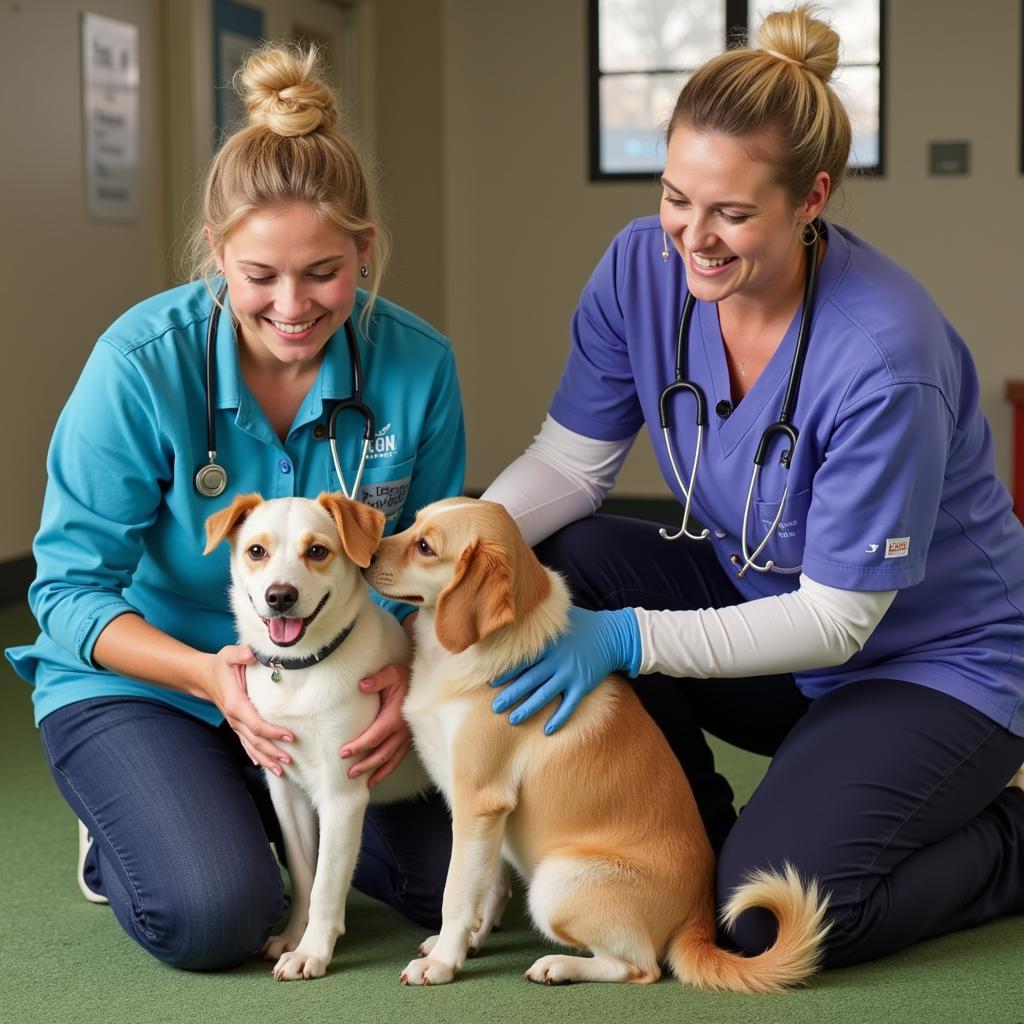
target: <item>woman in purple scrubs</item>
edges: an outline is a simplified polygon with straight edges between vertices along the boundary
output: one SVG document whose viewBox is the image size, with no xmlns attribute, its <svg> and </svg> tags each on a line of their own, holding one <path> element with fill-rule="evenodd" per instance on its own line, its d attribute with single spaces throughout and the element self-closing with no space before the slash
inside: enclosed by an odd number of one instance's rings
<svg viewBox="0 0 1024 1024">
<path fill-rule="evenodd" d="M 1024 531 L 994 470 L 990 429 L 979 407 L 978 379 L 968 348 L 919 283 L 873 247 L 825 218 L 829 200 L 843 178 L 852 137 L 847 115 L 827 82 L 836 67 L 839 37 L 802 8 L 766 18 L 759 48 L 732 51 L 708 62 L 685 85 L 671 118 L 660 215 L 633 221 L 614 240 L 585 288 L 574 318 L 568 362 L 539 437 L 484 495 L 507 506 L 545 562 L 567 573 L 576 599 L 570 633 L 494 698 L 514 725 L 545 707 L 550 733 L 609 671 L 626 671 L 687 772 L 719 861 L 720 902 L 750 871 L 791 863 L 829 895 L 826 966 L 870 960 L 920 940 L 1024 910 Z M 690 511 L 686 536 L 667 540 L 652 523 L 593 515 L 644 424 L 670 489 Z M 774 759 L 762 783 L 738 816 L 701 730 Z M 810 328 L 792 419 L 798 440 L 776 430 L 748 497 L 755 453 L 763 432 L 781 417 L 803 317 Z M 739 949 L 755 955 L 773 942 L 776 923 L 765 911 L 742 915 L 732 937 Z M 676 377 L 680 319 L 688 293 L 695 301 L 681 344 L 684 378 L 693 385 L 668 399 L 668 430 L 659 423 L 659 398 Z M 706 405 L 707 425 L 698 432 L 696 394 Z M 812 263 L 816 279 L 807 310 L 803 308 Z"/>
</svg>

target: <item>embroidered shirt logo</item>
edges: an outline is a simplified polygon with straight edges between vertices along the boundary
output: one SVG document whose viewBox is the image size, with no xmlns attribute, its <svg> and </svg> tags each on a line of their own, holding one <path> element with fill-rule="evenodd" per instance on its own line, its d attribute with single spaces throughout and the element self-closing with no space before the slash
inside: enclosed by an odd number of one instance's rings
<svg viewBox="0 0 1024 1024">
<path fill-rule="evenodd" d="M 909 550 L 910 537 L 902 537 L 900 538 L 889 538 L 886 542 L 886 547 L 885 558 L 899 558 L 908 556 Z"/>
<path fill-rule="evenodd" d="M 397 452 L 397 435 L 391 432 L 391 422 L 375 432 L 375 437 L 371 440 L 367 456 L 367 460 L 386 458 L 393 455 Z"/>
<path fill-rule="evenodd" d="M 877 543 L 869 543 L 865 549 L 866 553 L 873 554 L 878 550 L 879 546 Z"/>
</svg>

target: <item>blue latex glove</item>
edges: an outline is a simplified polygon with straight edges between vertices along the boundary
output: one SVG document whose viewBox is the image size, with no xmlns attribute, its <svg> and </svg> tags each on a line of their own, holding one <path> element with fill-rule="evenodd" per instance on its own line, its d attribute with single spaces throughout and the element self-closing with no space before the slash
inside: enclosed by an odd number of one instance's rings
<svg viewBox="0 0 1024 1024">
<path fill-rule="evenodd" d="M 639 627 L 635 612 L 630 608 L 614 611 L 591 611 L 571 605 L 569 612 L 569 631 L 546 649 L 536 662 L 519 666 L 492 682 L 492 686 L 507 687 L 492 701 L 492 709 L 499 713 L 522 701 L 509 717 L 510 724 L 517 725 L 561 695 L 561 703 L 545 726 L 544 733 L 550 735 L 566 722 L 584 696 L 592 690 L 610 673 L 625 670 L 634 678 L 641 664 L 641 644 Z"/>
</svg>

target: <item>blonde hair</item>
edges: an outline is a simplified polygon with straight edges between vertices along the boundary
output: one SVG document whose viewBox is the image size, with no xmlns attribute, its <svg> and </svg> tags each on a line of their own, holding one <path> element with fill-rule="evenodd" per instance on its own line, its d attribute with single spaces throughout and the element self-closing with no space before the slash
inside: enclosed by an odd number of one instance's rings
<svg viewBox="0 0 1024 1024">
<path fill-rule="evenodd" d="M 353 237 L 358 247 L 374 238 L 374 258 L 370 264 L 368 283 L 369 299 L 360 317 L 366 322 L 378 293 L 389 250 L 388 238 L 376 218 L 370 182 L 352 141 L 335 128 L 338 118 L 337 102 L 320 71 L 318 50 L 269 44 L 251 53 L 234 77 L 233 85 L 244 99 L 249 121 L 225 140 L 208 171 L 200 211 L 189 242 L 186 258 L 189 279 L 211 279 L 216 273 L 215 249 L 220 249 L 233 230 L 248 214 L 297 200 L 309 203 L 320 215 Z"/>
<path fill-rule="evenodd" d="M 737 138 L 768 130 L 779 140 L 773 157 L 779 182 L 795 205 L 807 198 L 819 170 L 827 172 L 834 192 L 845 175 L 853 135 L 848 114 L 828 82 L 836 69 L 839 53 L 839 35 L 816 15 L 811 4 L 801 4 L 790 10 L 768 13 L 758 33 L 759 47 L 734 49 L 709 60 L 690 78 L 679 95 L 669 125 L 668 136 L 679 123 L 702 132 L 718 132 Z"/>
</svg>

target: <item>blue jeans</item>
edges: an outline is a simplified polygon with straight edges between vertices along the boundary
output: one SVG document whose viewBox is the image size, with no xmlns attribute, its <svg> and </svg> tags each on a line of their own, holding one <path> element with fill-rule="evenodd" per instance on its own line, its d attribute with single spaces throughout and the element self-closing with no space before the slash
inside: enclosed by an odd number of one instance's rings
<svg viewBox="0 0 1024 1024">
<path fill-rule="evenodd" d="M 280 833 L 261 770 L 252 766 L 229 726 L 213 727 L 156 700 L 96 697 L 61 708 L 44 718 L 39 727 L 47 759 L 61 793 L 95 839 L 85 867 L 90 887 L 106 895 L 117 919 L 127 934 L 161 961 L 184 969 L 207 970 L 233 966 L 259 951 L 286 908 L 282 879 L 268 841 L 280 842 Z M 450 823 L 442 798 L 434 795 L 368 809 L 354 887 L 387 903 L 426 928 L 436 930 L 450 852 Z"/>
<path fill-rule="evenodd" d="M 720 905 L 751 871 L 792 863 L 805 878 L 816 878 L 830 898 L 826 966 L 841 966 L 873 959 L 923 939 L 1024 910 L 1024 791 L 1004 787 L 1024 760 L 1024 741 L 966 704 L 924 686 L 882 678 L 850 684 L 811 703 L 800 694 L 791 675 L 700 680 L 649 675 L 634 681 L 638 695 L 665 735 L 687 774 L 714 849 L 718 852 L 717 894 Z M 730 606 L 742 600 L 706 542 L 664 541 L 653 523 L 597 515 L 570 525 L 537 547 L 540 560 L 565 574 L 577 604 L 594 609 L 634 607 L 682 610 Z M 717 772 L 704 729 L 741 749 L 774 756 L 767 774 L 737 818 L 728 782 Z M 741 915 L 731 939 L 741 951 L 754 956 L 775 941 L 775 920 L 766 910 Z"/>
</svg>

